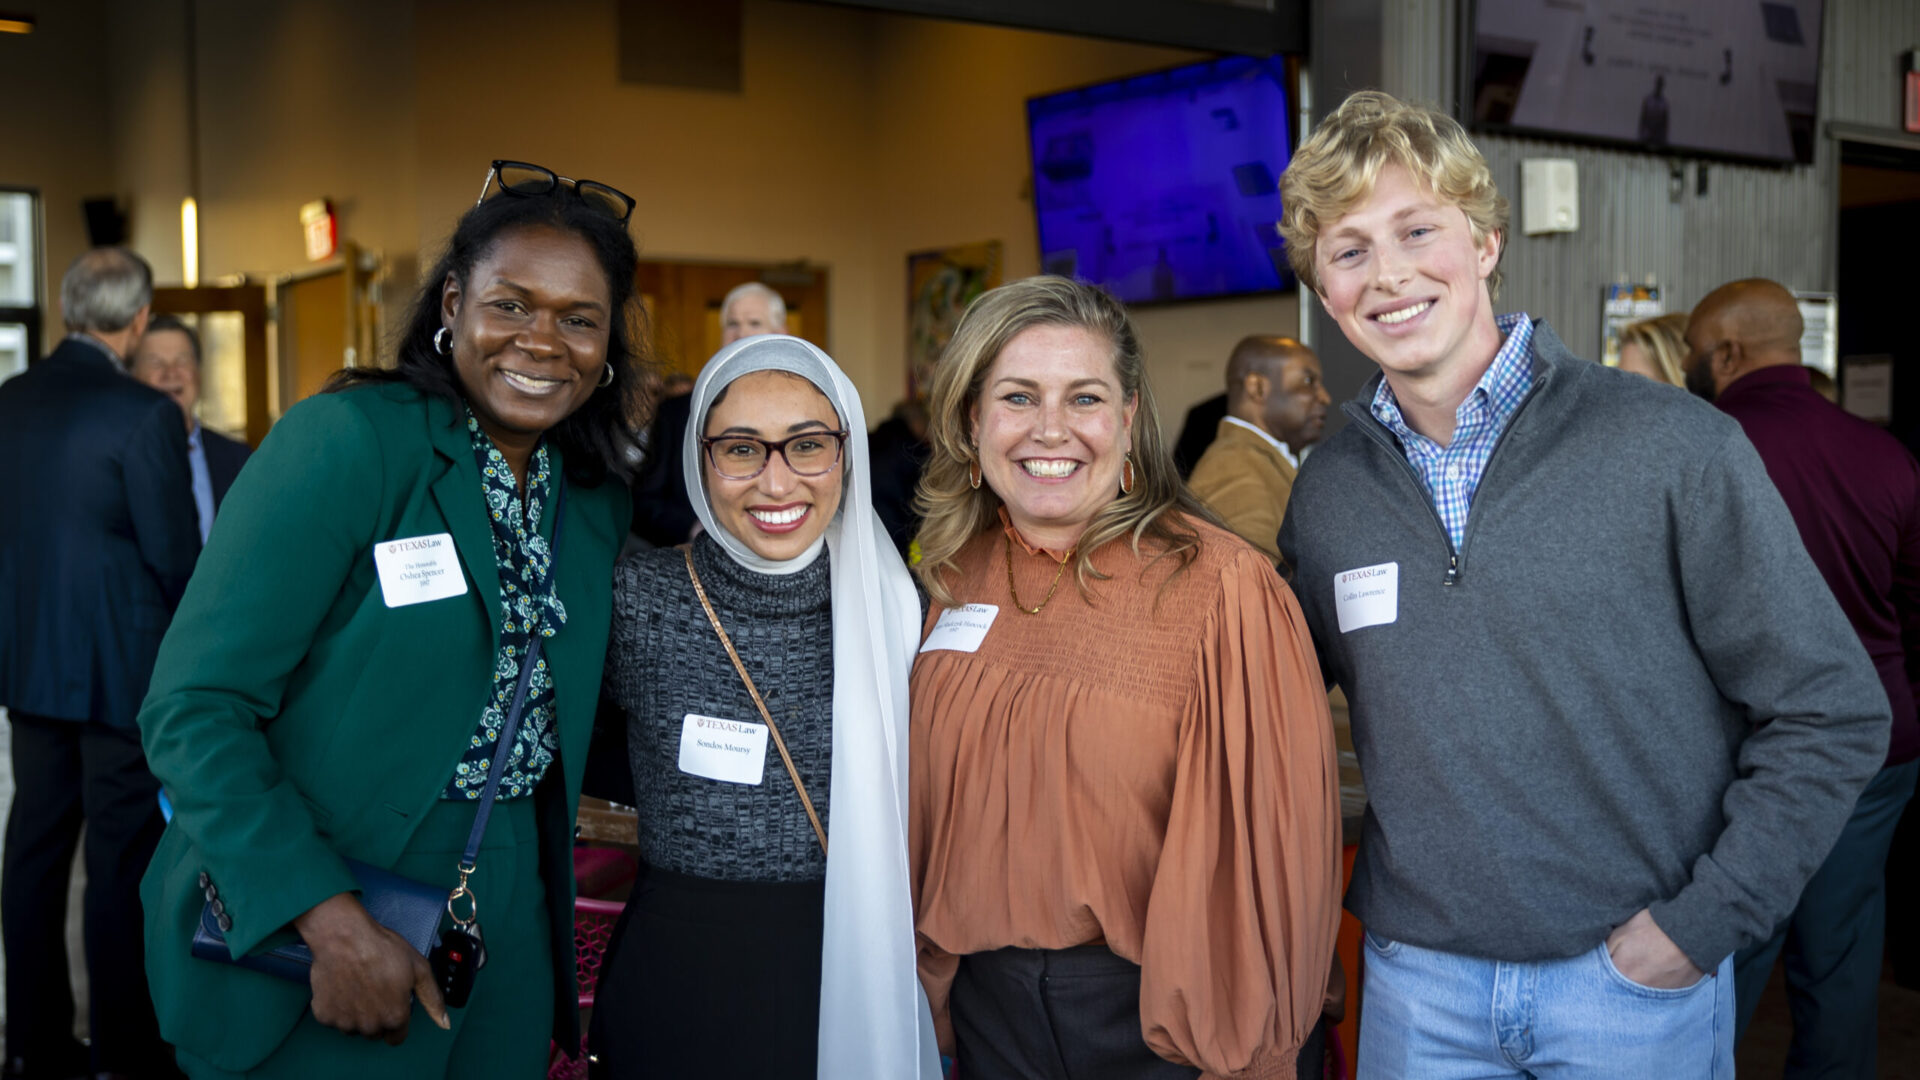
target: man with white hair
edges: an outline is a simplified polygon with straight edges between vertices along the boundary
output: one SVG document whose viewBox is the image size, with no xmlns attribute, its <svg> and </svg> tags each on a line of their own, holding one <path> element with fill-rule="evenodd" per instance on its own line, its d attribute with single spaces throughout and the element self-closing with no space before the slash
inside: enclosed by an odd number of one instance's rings
<svg viewBox="0 0 1920 1080">
<path fill-rule="evenodd" d="M 787 314 L 785 302 L 777 291 L 759 282 L 749 282 L 733 288 L 722 301 L 721 309 L 722 347 L 742 338 L 766 334 L 787 334 Z"/>
<path fill-rule="evenodd" d="M 688 396 L 667 397 L 660 402 L 648 440 L 649 454 L 633 490 L 633 532 L 650 543 L 665 547 L 688 541 L 699 526 L 685 487 L 683 468 L 683 443 L 688 422 Z M 746 337 L 788 333 L 786 304 L 777 291 L 755 280 L 738 286 L 727 292 L 720 307 L 721 347 Z"/>
<path fill-rule="evenodd" d="M 79 256 L 62 280 L 60 304 L 69 335 L 52 353 L 0 387 L 0 455 L 15 478 L 0 516 L 0 702 L 9 717 L 15 796 L 7 823 L 0 893 L 0 941 L 6 956 L 6 1077 L 173 1076 L 172 1055 L 160 1038 L 147 989 L 138 885 L 164 827 L 135 720 L 165 631 L 197 558 L 199 535 L 182 413 L 170 397 L 126 375 L 122 367 L 150 320 L 151 273 L 145 261 L 121 248 L 100 248 Z M 70 869 L 84 820 L 87 885 L 84 910 L 91 1046 L 76 1042 L 64 932 Z"/>
</svg>

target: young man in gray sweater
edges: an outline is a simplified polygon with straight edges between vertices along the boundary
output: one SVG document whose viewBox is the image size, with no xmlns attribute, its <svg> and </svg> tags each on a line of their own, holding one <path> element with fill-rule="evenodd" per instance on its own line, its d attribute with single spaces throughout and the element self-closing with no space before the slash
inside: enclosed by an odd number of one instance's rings
<svg viewBox="0 0 1920 1080">
<path fill-rule="evenodd" d="M 1452 118 L 1367 91 L 1350 97 L 1301 148 L 1282 181 L 1285 236 L 1294 270 L 1381 372 L 1345 410 L 1351 421 L 1303 466 L 1278 540 L 1329 679 L 1345 688 L 1370 804 L 1347 905 L 1368 928 L 1359 1067 L 1361 1077 L 1731 1077 L 1734 1006 L 1731 953 L 1772 931 L 1824 856 L 1886 750 L 1890 709 L 1872 666 L 1805 550 L 1786 509 L 1738 425 L 1688 394 L 1573 357 L 1544 322 L 1492 312 L 1508 212 L 1482 156 Z"/>
</svg>

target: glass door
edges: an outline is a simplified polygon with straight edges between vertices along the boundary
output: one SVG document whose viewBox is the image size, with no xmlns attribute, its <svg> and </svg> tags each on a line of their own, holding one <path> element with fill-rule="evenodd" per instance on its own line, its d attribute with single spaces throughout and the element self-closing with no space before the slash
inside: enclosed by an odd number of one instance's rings
<svg viewBox="0 0 1920 1080">
<path fill-rule="evenodd" d="M 28 364 L 41 355 L 41 332 L 44 312 L 38 194 L 30 190 L 0 188 L 0 382 L 25 370 Z"/>
</svg>

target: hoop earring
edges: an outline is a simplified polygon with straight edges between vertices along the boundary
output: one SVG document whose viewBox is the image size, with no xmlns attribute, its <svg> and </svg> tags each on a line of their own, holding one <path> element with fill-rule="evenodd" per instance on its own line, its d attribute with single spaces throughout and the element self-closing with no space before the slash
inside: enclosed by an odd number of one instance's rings
<svg viewBox="0 0 1920 1080">
<path fill-rule="evenodd" d="M 443 326 L 432 336 L 432 344 L 434 349 L 439 355 L 451 356 L 451 336 L 450 329 Z"/>
<path fill-rule="evenodd" d="M 597 383 L 597 387 L 604 388 L 610 386 L 614 380 L 614 373 L 610 362 L 603 364 L 603 369 L 602 376 Z"/>
<path fill-rule="evenodd" d="M 1135 465 L 1129 450 L 1125 455 L 1120 488 L 1122 495 L 1131 495 L 1136 485 Z"/>
<path fill-rule="evenodd" d="M 982 487 L 983 477 L 979 461 L 976 457 L 969 465 L 969 479 L 970 487 L 974 490 L 978 490 Z"/>
</svg>

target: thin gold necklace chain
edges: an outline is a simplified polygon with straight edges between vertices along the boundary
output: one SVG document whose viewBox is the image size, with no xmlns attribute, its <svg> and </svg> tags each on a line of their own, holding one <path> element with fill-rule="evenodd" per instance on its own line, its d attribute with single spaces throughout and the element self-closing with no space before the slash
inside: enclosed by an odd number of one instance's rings
<svg viewBox="0 0 1920 1080">
<path fill-rule="evenodd" d="M 1063 575 L 1066 564 L 1073 558 L 1075 549 L 1070 550 L 1060 563 L 1055 576 L 1045 596 L 1038 606 L 1029 608 L 1022 604 L 1015 589 L 1013 559 L 1013 545 L 1011 535 L 1006 535 L 1005 540 L 1006 564 L 1009 592 L 1015 607 L 1026 614 L 1033 615 L 1040 614 L 1053 597 Z"/>
</svg>

